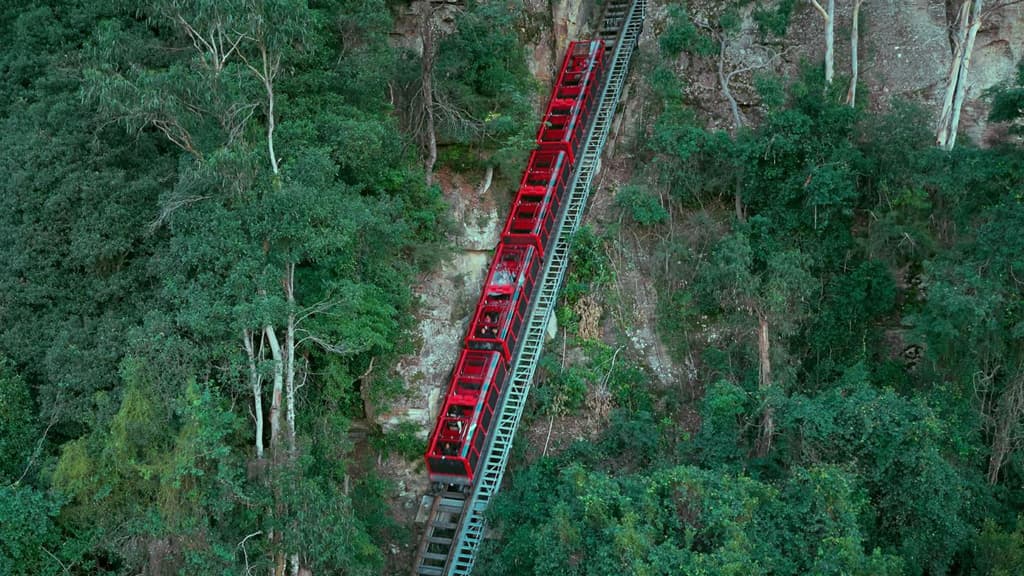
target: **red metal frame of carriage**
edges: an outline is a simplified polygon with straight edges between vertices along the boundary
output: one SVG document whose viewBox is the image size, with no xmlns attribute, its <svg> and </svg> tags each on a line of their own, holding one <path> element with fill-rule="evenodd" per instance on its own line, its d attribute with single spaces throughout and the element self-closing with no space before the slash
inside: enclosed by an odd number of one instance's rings
<svg viewBox="0 0 1024 576">
<path fill-rule="evenodd" d="M 478 302 L 425 456 L 429 476 L 432 482 L 470 486 L 486 449 L 494 414 L 499 410 L 510 368 L 532 300 L 534 289 L 566 196 L 566 189 L 595 104 L 603 76 L 604 42 L 597 40 L 570 43 L 537 136 L 537 149 L 532 152 L 490 267 Z"/>
</svg>

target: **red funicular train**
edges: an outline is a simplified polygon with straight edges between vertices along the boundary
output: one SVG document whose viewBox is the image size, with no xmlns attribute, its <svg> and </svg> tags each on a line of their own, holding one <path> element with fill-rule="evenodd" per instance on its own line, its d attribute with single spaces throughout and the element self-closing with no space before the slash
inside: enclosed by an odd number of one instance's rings
<svg viewBox="0 0 1024 576">
<path fill-rule="evenodd" d="M 471 485 L 488 440 L 494 414 L 499 409 L 509 370 L 532 301 L 533 291 L 559 217 L 567 187 L 603 78 L 603 41 L 571 42 L 537 137 L 538 148 L 532 152 L 488 274 L 426 453 L 427 468 L 432 481 L 446 484 Z"/>
</svg>

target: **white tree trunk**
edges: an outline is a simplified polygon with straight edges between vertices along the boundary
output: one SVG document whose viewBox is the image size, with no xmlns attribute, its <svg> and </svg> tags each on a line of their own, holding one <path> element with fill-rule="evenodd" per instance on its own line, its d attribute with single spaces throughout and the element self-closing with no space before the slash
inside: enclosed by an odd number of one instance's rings
<svg viewBox="0 0 1024 576">
<path fill-rule="evenodd" d="M 952 150 L 955 144 L 962 106 L 965 98 L 968 73 L 971 58 L 978 30 L 980 29 L 981 21 L 982 0 L 974 0 L 970 18 L 970 26 L 965 47 L 963 53 L 961 69 L 957 84 L 956 93 L 954 98 L 952 116 L 949 128 L 946 150 Z"/>
<path fill-rule="evenodd" d="M 272 170 L 275 177 L 279 175 L 279 166 L 274 147 L 274 132 L 276 127 L 275 112 L 274 108 L 275 102 L 274 89 L 273 82 L 277 72 L 278 66 L 278 62 L 271 62 L 272 58 L 265 47 L 261 47 L 261 53 L 263 70 L 261 76 L 267 96 L 267 104 L 268 108 L 267 117 L 267 144 Z"/>
<path fill-rule="evenodd" d="M 825 42 L 826 46 L 825 59 L 825 79 L 827 84 L 831 85 L 834 77 L 834 32 L 835 0 L 828 0 L 828 3 L 825 32 Z"/>
<path fill-rule="evenodd" d="M 424 110 L 426 121 L 427 157 L 424 162 L 426 185 L 431 186 L 433 182 L 433 171 L 437 158 L 437 149 L 432 82 L 433 66 L 434 60 L 433 31 L 431 22 L 433 11 L 428 3 L 422 9 L 422 29 L 423 51 L 421 72 L 422 76 L 422 93 Z"/>
<path fill-rule="evenodd" d="M 259 374 L 257 369 L 256 360 L 252 338 L 252 332 L 248 329 L 243 329 L 243 344 L 245 348 L 248 360 L 250 383 L 252 391 L 254 404 L 255 436 L 255 445 L 256 455 L 258 459 L 263 459 L 264 455 L 263 433 L 264 423 L 263 418 L 262 395 L 262 378 Z"/>
<path fill-rule="evenodd" d="M 863 0 L 854 0 L 854 4 L 852 13 L 851 34 L 851 77 L 848 91 L 846 101 L 851 108 L 855 107 L 856 96 L 856 92 L 859 70 L 858 52 L 859 38 L 859 13 Z"/>
<path fill-rule="evenodd" d="M 825 38 L 825 79 L 827 84 L 831 85 L 834 75 L 834 28 L 835 0 L 827 0 L 827 9 L 820 4 L 817 0 L 809 0 L 815 8 L 822 16 L 825 26 L 824 34 Z"/>
<path fill-rule="evenodd" d="M 954 100 L 961 78 L 964 51 L 966 47 L 969 14 L 971 0 L 963 0 L 955 21 L 956 33 L 952 38 L 953 46 L 953 52 L 945 91 L 936 132 L 936 145 L 945 150 L 952 149 L 948 146 L 949 140 L 950 128 L 952 124 Z"/>
<path fill-rule="evenodd" d="M 770 387 L 772 382 L 771 375 L 769 328 L 767 318 L 759 314 L 758 321 L 758 343 L 759 365 L 759 389 L 764 390 Z M 766 456 L 770 451 L 773 438 L 775 425 L 774 418 L 774 408 L 767 404 L 762 415 L 756 450 L 757 454 L 762 457 Z"/>
<path fill-rule="evenodd" d="M 273 362 L 274 380 L 270 413 L 271 429 L 270 444 L 275 461 L 277 460 L 280 437 L 281 421 L 281 409 L 284 378 L 284 362 L 279 341 L 273 326 L 268 325 L 263 329 L 270 345 Z"/>
<path fill-rule="evenodd" d="M 296 450 L 296 435 L 295 420 L 296 416 L 295 399 L 295 354 L 296 350 L 295 341 L 296 318 L 294 310 L 295 305 L 294 290 L 294 275 L 295 267 L 294 263 L 288 263 L 286 267 L 286 294 L 289 307 L 285 346 L 286 362 L 285 376 L 286 382 L 286 417 L 287 423 L 288 445 L 291 456 L 294 457 Z"/>
<path fill-rule="evenodd" d="M 759 367 L 759 388 L 768 388 L 771 384 L 771 369 L 770 354 L 769 327 L 767 319 L 763 316 L 759 316 L 758 337 Z"/>
</svg>

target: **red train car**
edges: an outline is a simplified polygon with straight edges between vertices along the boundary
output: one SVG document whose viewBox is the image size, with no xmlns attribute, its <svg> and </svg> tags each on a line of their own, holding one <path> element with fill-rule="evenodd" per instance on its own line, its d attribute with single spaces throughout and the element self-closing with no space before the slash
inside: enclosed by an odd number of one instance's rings
<svg viewBox="0 0 1024 576">
<path fill-rule="evenodd" d="M 426 456 L 427 469 L 431 481 L 449 484 L 470 484 L 483 451 L 494 413 L 498 408 L 506 375 L 506 364 L 499 352 L 464 349 L 453 374 L 448 394 L 430 442 Z"/>
<path fill-rule="evenodd" d="M 506 362 L 510 362 L 526 316 L 535 281 L 541 262 L 538 252 L 533 246 L 500 243 L 491 266 L 466 339 L 466 346 L 473 349 L 499 351 Z"/>
<path fill-rule="evenodd" d="M 535 246 L 542 258 L 544 254 L 544 248 L 554 227 L 565 191 L 567 174 L 567 158 L 565 153 L 561 151 L 554 152 L 541 150 L 535 150 L 531 155 L 502 235 L 502 242 L 514 244 L 529 244 Z"/>
<path fill-rule="evenodd" d="M 603 41 L 588 41 L 570 43 L 569 51 L 554 87 L 553 93 L 537 136 L 538 145 L 544 149 L 565 151 L 569 156 L 569 162 L 573 164 L 580 145 L 585 136 L 584 130 L 592 110 L 591 97 L 594 87 L 599 85 L 603 67 Z"/>
<path fill-rule="evenodd" d="M 430 478 L 434 482 L 467 486 L 472 484 L 487 443 L 494 415 L 500 406 L 510 364 L 532 301 L 534 288 L 565 194 L 565 190 L 596 99 L 592 97 L 599 87 L 603 73 L 604 42 L 571 42 L 537 139 L 539 149 L 532 154 L 490 269 L 467 335 L 425 457 Z"/>
</svg>

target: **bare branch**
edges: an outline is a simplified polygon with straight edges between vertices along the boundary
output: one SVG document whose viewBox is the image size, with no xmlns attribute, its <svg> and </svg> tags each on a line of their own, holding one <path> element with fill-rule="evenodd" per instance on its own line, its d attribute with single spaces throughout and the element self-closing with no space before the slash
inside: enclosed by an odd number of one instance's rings
<svg viewBox="0 0 1024 576">
<path fill-rule="evenodd" d="M 43 445 L 51 429 L 57 422 L 59 418 L 59 410 L 54 410 L 48 424 L 39 440 L 37 441 L 36 446 L 29 460 L 18 479 L 9 485 L 11 487 L 18 485 L 24 479 L 31 468 L 42 451 Z"/>
<path fill-rule="evenodd" d="M 201 55 L 206 52 L 213 54 L 217 53 L 216 52 L 215 48 L 187 21 L 181 15 L 177 15 L 177 19 L 184 28 L 187 34 L 192 41 L 195 48 Z M 207 64 L 204 57 L 203 62 Z"/>
<path fill-rule="evenodd" d="M 249 566 L 249 561 L 247 551 L 245 547 L 245 544 L 249 539 L 262 534 L 262 531 L 257 531 L 246 536 L 241 540 L 237 546 L 239 548 L 242 550 L 245 563 L 245 572 L 247 576 L 253 574 L 253 568 Z"/>
<path fill-rule="evenodd" d="M 296 317 L 296 326 L 300 325 L 303 321 L 320 314 L 326 314 L 329 310 L 343 304 L 342 300 L 334 298 L 327 298 L 309 307 L 301 314 Z"/>
<path fill-rule="evenodd" d="M 371 373 L 374 367 L 374 362 L 375 364 L 376 357 L 372 357 L 370 361 L 369 366 L 366 371 L 365 371 L 356 379 L 361 380 L 367 378 Z"/>
<path fill-rule="evenodd" d="M 820 3 L 816 0 L 809 0 L 816 10 L 820 13 L 827 23 L 830 17 L 828 13 Z"/>
<path fill-rule="evenodd" d="M 733 130 L 739 130 L 743 123 L 737 103 L 729 88 L 729 80 L 733 74 L 726 75 L 724 71 L 724 65 L 726 57 L 727 40 L 723 34 L 720 45 L 720 52 L 718 62 L 718 74 L 722 92 L 728 102 L 733 119 Z"/>
<path fill-rule="evenodd" d="M 307 342 L 311 343 L 329 353 L 341 356 L 350 356 L 364 352 L 371 347 L 367 345 L 354 347 L 350 347 L 344 344 L 330 342 L 323 338 L 306 330 L 296 330 L 307 335 L 300 339 L 296 343 L 296 348 Z"/>
<path fill-rule="evenodd" d="M 153 221 L 148 224 L 148 229 L 150 234 L 160 228 L 167 219 L 176 211 L 186 206 L 212 198 L 209 194 L 203 196 L 193 196 L 174 200 L 164 204 L 161 208 L 160 214 Z"/>
<path fill-rule="evenodd" d="M 1001 0 L 990 4 L 981 14 L 981 18 L 984 19 L 994 14 L 1004 8 L 1024 4 L 1024 0 Z"/>
<path fill-rule="evenodd" d="M 70 574 L 70 568 L 75 565 L 73 562 L 71 566 L 66 565 L 56 556 L 52 553 L 44 546 L 40 546 L 41 551 L 42 550 L 55 561 L 59 564 L 62 569 L 62 574 Z"/>
</svg>

